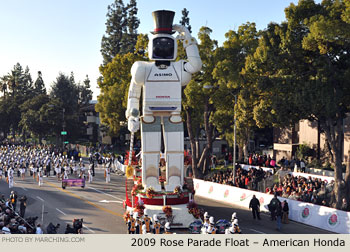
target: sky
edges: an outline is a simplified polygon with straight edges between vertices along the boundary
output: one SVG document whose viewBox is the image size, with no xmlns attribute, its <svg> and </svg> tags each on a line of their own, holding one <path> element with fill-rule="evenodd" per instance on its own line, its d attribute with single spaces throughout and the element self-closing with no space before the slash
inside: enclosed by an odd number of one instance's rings
<svg viewBox="0 0 350 252">
<path fill-rule="evenodd" d="M 69 75 L 73 71 L 76 82 L 82 82 L 88 74 L 95 100 L 99 92 L 96 80 L 100 75 L 98 67 L 102 64 L 102 57 L 100 52 L 102 36 L 105 32 L 105 27 L 107 8 L 115 0 L 0 0 L 0 76 L 9 73 L 17 62 L 24 68 L 28 66 L 34 81 L 37 77 L 37 72 L 41 71 L 48 91 L 60 72 Z M 148 33 L 154 29 L 152 15 L 152 11 L 164 9 L 175 11 L 174 24 L 179 22 L 182 16 L 181 12 L 185 7 L 189 12 L 190 24 L 192 28 L 192 35 L 196 36 L 201 26 L 207 26 L 213 30 L 211 38 L 217 40 L 220 46 L 225 39 L 225 33 L 230 30 L 236 30 L 242 24 L 248 22 L 255 22 L 258 29 L 265 29 L 270 22 L 280 23 L 285 20 L 284 9 L 289 6 L 291 2 L 297 3 L 297 0 L 219 0 L 215 1 L 209 0 L 137 0 L 138 16 L 140 23 L 138 33 Z M 124 0 L 127 4 L 129 0 Z"/>
</svg>

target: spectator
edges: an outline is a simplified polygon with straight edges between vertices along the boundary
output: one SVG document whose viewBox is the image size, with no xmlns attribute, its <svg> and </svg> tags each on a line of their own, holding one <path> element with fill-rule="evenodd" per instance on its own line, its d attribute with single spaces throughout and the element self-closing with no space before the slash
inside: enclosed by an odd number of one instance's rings
<svg viewBox="0 0 350 252">
<path fill-rule="evenodd" d="M 287 201 L 285 199 L 283 202 L 282 212 L 283 211 L 282 219 L 282 223 L 287 224 L 289 223 L 288 214 L 289 216 L 289 206 Z"/>
<path fill-rule="evenodd" d="M 42 231 L 41 225 L 42 224 L 38 223 L 36 229 L 36 234 L 43 234 L 43 229 Z"/>
<path fill-rule="evenodd" d="M 2 229 L 2 234 L 11 234 L 10 227 L 10 223 L 8 223 L 8 224 L 3 226 Z"/>
<path fill-rule="evenodd" d="M 273 199 L 271 199 L 271 200 L 269 204 L 268 203 L 268 208 L 270 212 L 271 216 L 271 221 L 276 220 L 277 212 L 277 207 L 279 206 L 280 202 L 278 198 L 277 199 L 277 195 L 276 192 Z"/>
<path fill-rule="evenodd" d="M 300 166 L 301 172 L 305 173 L 306 166 L 304 161 L 302 159 L 300 162 Z"/>
<path fill-rule="evenodd" d="M 277 230 L 280 231 L 282 226 L 282 221 L 281 223 L 283 213 L 282 208 L 281 202 L 279 201 L 278 200 L 276 211 L 276 216 L 277 226 Z"/>
<path fill-rule="evenodd" d="M 23 219 L 24 217 L 27 203 L 26 202 L 27 199 L 26 196 L 24 196 L 20 198 L 20 215 Z"/>
<path fill-rule="evenodd" d="M 346 198 L 343 198 L 342 201 L 341 210 L 346 211 L 350 211 L 349 206 L 347 203 Z"/>
<path fill-rule="evenodd" d="M 260 203 L 258 199 L 257 199 L 255 195 L 254 194 L 249 204 L 249 209 L 252 209 L 253 219 L 255 220 L 257 216 L 258 220 L 261 220 L 260 215 Z"/>
<path fill-rule="evenodd" d="M 224 158 L 224 167 L 226 168 L 228 164 L 229 159 L 229 155 L 226 151 Z"/>
</svg>

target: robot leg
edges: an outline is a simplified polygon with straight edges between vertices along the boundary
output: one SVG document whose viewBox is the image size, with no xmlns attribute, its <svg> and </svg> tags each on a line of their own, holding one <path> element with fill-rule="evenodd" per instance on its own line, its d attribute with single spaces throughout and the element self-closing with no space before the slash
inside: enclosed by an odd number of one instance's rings
<svg viewBox="0 0 350 252">
<path fill-rule="evenodd" d="M 141 127 L 142 151 L 142 183 L 145 188 L 152 187 L 157 191 L 161 191 L 161 186 L 159 182 L 159 169 L 161 138 L 161 130 L 160 117 L 155 117 L 155 121 L 152 123 L 146 123 L 142 120 Z"/>
<path fill-rule="evenodd" d="M 163 117 L 164 135 L 165 152 L 166 160 L 166 185 L 165 187 L 166 191 L 174 191 L 175 187 L 183 185 L 184 175 L 184 139 L 183 124 L 182 122 L 178 123 L 172 123 L 169 119 L 169 117 Z"/>
</svg>

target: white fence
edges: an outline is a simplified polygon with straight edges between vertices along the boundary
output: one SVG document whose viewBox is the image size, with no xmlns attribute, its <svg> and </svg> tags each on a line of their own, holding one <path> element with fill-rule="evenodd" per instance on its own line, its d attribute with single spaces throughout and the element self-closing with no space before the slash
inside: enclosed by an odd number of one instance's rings
<svg viewBox="0 0 350 252">
<path fill-rule="evenodd" d="M 287 200 L 289 207 L 289 218 L 294 221 L 300 222 L 309 225 L 337 233 L 346 234 L 350 234 L 350 213 L 343 211 L 327 207 L 312 204 L 279 197 L 281 201 Z M 196 179 L 193 180 L 196 195 L 224 203 L 238 205 L 244 207 L 249 208 L 249 203 L 254 193 L 260 202 L 260 210 L 264 212 L 268 212 L 267 205 L 273 197 L 273 195 L 258 192 L 220 184 Z"/>
<path fill-rule="evenodd" d="M 299 176 L 307 178 L 309 177 L 314 178 L 321 178 L 322 181 L 327 181 L 328 183 L 334 180 L 334 177 L 328 176 L 319 175 L 307 173 L 297 172 L 286 171 L 284 172 L 290 174 L 294 176 Z M 240 164 L 241 167 L 245 170 L 249 170 L 249 168 L 257 169 L 259 168 L 258 166 L 254 166 L 245 164 Z M 272 168 L 271 168 L 261 167 L 265 172 L 271 172 L 273 175 L 274 171 Z"/>
</svg>

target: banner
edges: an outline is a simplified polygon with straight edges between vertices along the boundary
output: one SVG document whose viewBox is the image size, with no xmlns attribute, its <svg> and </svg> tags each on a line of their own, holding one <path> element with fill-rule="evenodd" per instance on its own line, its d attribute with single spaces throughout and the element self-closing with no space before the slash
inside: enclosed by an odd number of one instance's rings
<svg viewBox="0 0 350 252">
<path fill-rule="evenodd" d="M 67 186 L 76 187 L 80 187 L 84 188 L 85 186 L 85 179 L 63 179 L 62 182 L 62 187 L 64 190 Z"/>
<path fill-rule="evenodd" d="M 312 204 L 279 197 L 278 197 L 281 202 L 285 200 L 288 202 L 290 211 L 289 212 L 289 219 L 309 225 L 337 233 L 346 234 L 350 234 L 350 213 L 332 208 Z M 206 198 L 229 204 L 241 206 L 249 209 L 249 203 L 253 194 L 256 196 L 260 203 L 260 210 L 263 212 L 268 212 L 267 206 L 273 197 L 273 195 L 258 192 L 240 188 L 206 181 L 195 179 L 193 179 L 194 187 L 197 195 Z"/>
</svg>

